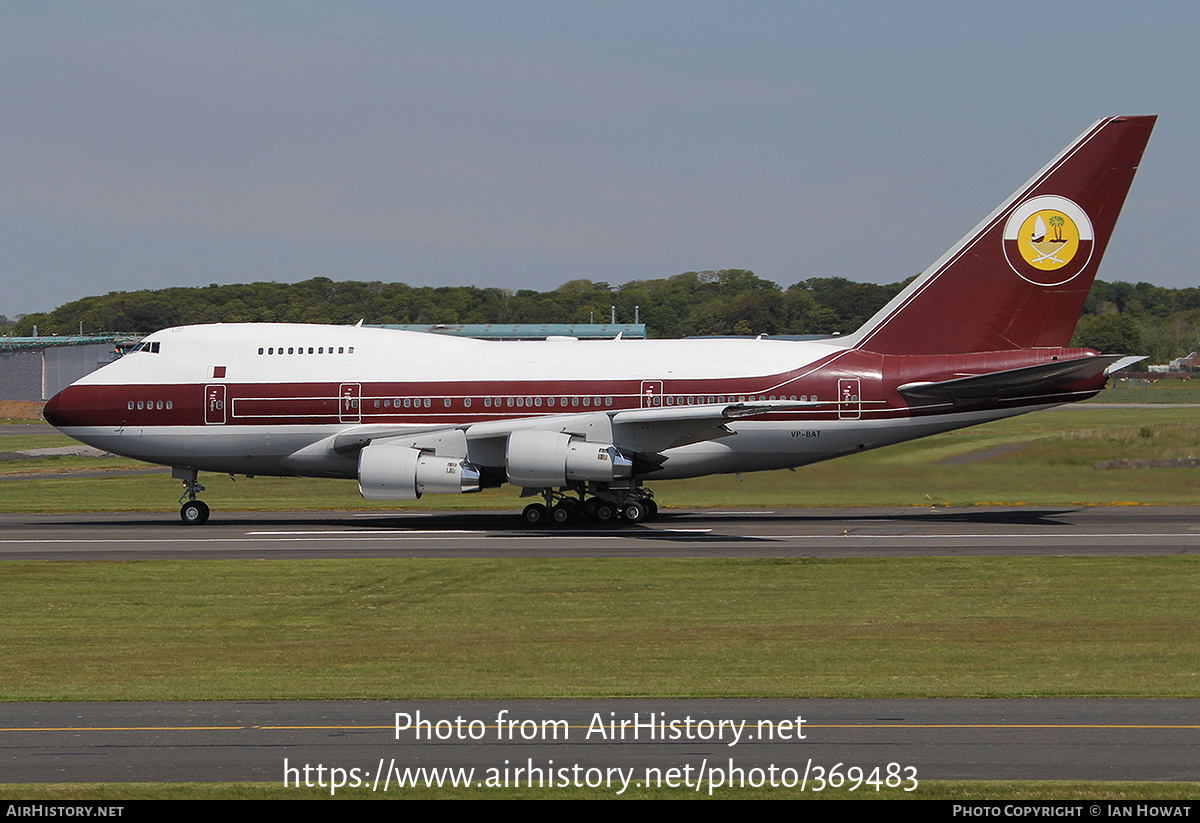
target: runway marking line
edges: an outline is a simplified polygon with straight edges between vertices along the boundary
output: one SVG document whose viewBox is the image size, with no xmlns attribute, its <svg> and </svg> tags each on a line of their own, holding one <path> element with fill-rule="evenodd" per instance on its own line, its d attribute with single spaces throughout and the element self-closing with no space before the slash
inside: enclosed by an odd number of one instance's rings
<svg viewBox="0 0 1200 823">
<path fill-rule="evenodd" d="M 280 536 L 295 537 L 318 536 L 348 536 L 359 537 L 390 536 L 427 536 L 460 535 L 485 536 L 491 538 L 520 539 L 552 539 L 558 537 L 585 537 L 590 538 L 598 536 L 611 538 L 620 537 L 609 532 L 568 532 L 531 534 L 527 532 L 519 534 L 473 530 L 374 530 L 370 531 L 350 530 L 340 531 L 272 531 L 248 532 L 247 536 Z M 709 533 L 713 529 L 655 529 L 631 533 L 639 535 L 686 533 Z"/>
<path fill-rule="evenodd" d="M 814 534 L 746 535 L 746 537 L 756 539 L 792 540 L 811 539 L 850 538 L 875 540 L 880 539 L 930 540 L 987 539 L 1031 539 L 1044 540 L 1057 539 L 1061 540 L 1086 538 L 1095 539 L 1165 538 L 1169 537 L 1190 538 L 1200 538 L 1200 534 L 1176 533 L 1167 532 L 1163 533 L 1078 533 L 1056 534 L 1010 533 L 976 534 L 972 533 L 952 534 Z"/>
</svg>

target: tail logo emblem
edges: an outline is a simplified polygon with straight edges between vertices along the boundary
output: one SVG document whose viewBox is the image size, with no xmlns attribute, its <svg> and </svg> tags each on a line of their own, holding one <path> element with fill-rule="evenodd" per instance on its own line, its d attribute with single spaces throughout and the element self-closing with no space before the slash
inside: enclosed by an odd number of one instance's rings
<svg viewBox="0 0 1200 823">
<path fill-rule="evenodd" d="M 1003 234 L 1004 251 L 1009 264 L 1017 274 L 1028 282 L 1044 286 L 1056 286 L 1068 282 L 1079 274 L 1089 262 L 1094 244 L 1094 235 L 1091 223 L 1084 211 L 1072 201 L 1058 196 L 1046 195 L 1032 198 L 1014 208 L 1006 223 Z"/>
</svg>

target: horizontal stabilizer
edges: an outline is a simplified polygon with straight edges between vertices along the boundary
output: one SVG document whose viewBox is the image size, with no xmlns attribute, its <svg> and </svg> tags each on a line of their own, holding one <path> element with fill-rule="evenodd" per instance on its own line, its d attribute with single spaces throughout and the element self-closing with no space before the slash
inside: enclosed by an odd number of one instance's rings
<svg viewBox="0 0 1200 823">
<path fill-rule="evenodd" d="M 936 382 L 916 382 L 899 386 L 898 391 L 908 396 L 956 399 L 976 399 L 1040 395 L 1054 393 L 1069 384 L 1093 378 L 1103 373 L 1107 374 L 1110 367 L 1122 360 L 1129 360 L 1125 355 L 1095 355 L 1064 361 L 1055 361 L 1038 365 Z"/>
<path fill-rule="evenodd" d="M 1110 375 L 1129 366 L 1147 359 L 1148 356 L 1126 356 L 1115 362 L 1106 369 L 1106 374 Z"/>
</svg>

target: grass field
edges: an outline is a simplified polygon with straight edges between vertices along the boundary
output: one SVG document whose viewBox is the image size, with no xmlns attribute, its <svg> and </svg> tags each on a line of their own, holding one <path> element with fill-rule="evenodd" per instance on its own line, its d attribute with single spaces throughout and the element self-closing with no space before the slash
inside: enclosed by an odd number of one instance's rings
<svg viewBox="0 0 1200 823">
<path fill-rule="evenodd" d="M 1192 404 L 1200 403 L 1200 380 L 1172 378 L 1158 379 L 1148 384 L 1136 385 L 1127 380 L 1118 380 L 1115 384 L 1111 382 L 1097 397 L 1086 402 L 1155 403 Z"/>
<path fill-rule="evenodd" d="M 139 700 L 405 698 L 677 697 L 1200 696 L 1200 557 L 1144 558 L 940 558 L 837 560 L 721 560 L 701 559 L 154 561 L 123 563 L 11 562 L 0 568 L 0 647 L 6 651 L 1 700 Z"/>
</svg>

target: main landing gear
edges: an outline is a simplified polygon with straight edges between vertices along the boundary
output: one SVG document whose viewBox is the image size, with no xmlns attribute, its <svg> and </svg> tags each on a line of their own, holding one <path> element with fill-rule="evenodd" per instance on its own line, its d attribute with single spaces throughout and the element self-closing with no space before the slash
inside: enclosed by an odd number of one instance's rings
<svg viewBox="0 0 1200 823">
<path fill-rule="evenodd" d="M 624 488 L 581 486 L 573 490 L 578 497 L 567 496 L 567 490 L 545 489 L 540 490 L 546 502 L 528 504 L 521 514 L 527 524 L 535 527 L 552 526 L 565 526 L 582 519 L 592 520 L 602 525 L 612 525 L 618 522 L 635 524 L 654 519 L 659 511 L 651 491 L 638 486 Z"/>
<path fill-rule="evenodd" d="M 184 491 L 179 500 L 181 504 L 180 515 L 182 521 L 188 525 L 202 525 L 208 520 L 210 513 L 209 507 L 202 501 L 198 499 L 198 494 L 206 489 L 197 481 L 198 470 L 174 468 L 171 476 L 184 481 Z"/>
</svg>

